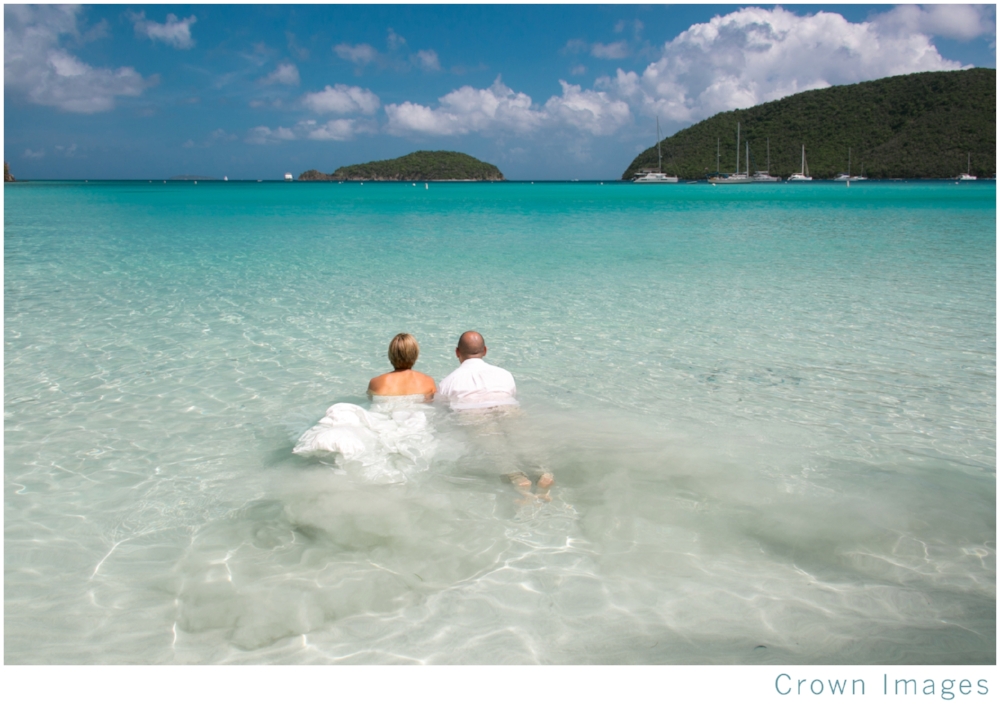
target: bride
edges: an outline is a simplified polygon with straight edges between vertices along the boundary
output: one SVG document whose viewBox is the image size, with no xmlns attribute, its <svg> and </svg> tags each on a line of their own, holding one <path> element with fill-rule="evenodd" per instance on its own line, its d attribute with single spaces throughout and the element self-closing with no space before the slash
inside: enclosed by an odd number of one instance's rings
<svg viewBox="0 0 1000 710">
<path fill-rule="evenodd" d="M 437 446 L 433 427 L 428 418 L 434 409 L 426 404 L 432 400 L 437 388 L 432 378 L 412 369 L 419 355 L 419 345 L 411 334 L 397 334 L 389 346 L 388 357 L 395 370 L 374 378 L 369 382 L 368 395 L 374 400 L 370 410 L 351 403 L 336 403 L 328 408 L 325 415 L 317 424 L 301 435 L 293 450 L 294 454 L 306 456 L 324 456 L 335 455 L 337 468 L 342 472 L 353 471 L 368 480 L 386 483 L 401 482 L 428 468 Z"/>
<path fill-rule="evenodd" d="M 436 392 L 436 386 L 433 378 L 412 369 L 419 356 L 419 346 L 416 339 L 408 333 L 400 333 L 393 338 L 388 349 L 388 358 L 394 370 L 371 379 L 368 388 L 368 395 L 373 399 L 387 397 L 409 396 L 415 398 L 422 395 L 422 401 L 430 401 Z"/>
</svg>

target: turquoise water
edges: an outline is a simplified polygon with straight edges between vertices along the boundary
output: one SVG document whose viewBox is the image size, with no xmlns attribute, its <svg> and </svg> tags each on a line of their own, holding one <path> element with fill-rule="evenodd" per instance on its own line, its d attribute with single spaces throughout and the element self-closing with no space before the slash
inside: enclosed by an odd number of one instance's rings
<svg viewBox="0 0 1000 710">
<path fill-rule="evenodd" d="M 17 183 L 4 189 L 5 657 L 6 663 L 995 663 L 996 199 L 994 184 L 888 183 L 791 185 L 459 184 L 135 183 Z M 455 366 L 454 341 L 467 328 L 483 332 L 492 362 L 514 373 L 523 410 L 515 445 L 525 461 L 546 463 L 557 476 L 551 502 L 524 503 L 496 478 L 468 426 L 445 410 L 431 413 L 436 450 L 404 484 L 372 484 L 329 461 L 293 456 L 292 445 L 335 401 L 362 404 L 368 379 L 388 369 L 385 350 L 395 332 L 412 332 L 422 345 L 417 368 L 440 380 Z"/>
</svg>

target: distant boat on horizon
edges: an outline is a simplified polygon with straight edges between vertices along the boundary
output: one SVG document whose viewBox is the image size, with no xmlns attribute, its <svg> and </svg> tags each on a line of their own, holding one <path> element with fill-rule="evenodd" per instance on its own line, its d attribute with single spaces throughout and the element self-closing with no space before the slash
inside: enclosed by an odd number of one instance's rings
<svg viewBox="0 0 1000 710">
<path fill-rule="evenodd" d="M 752 178 L 754 182 L 780 182 L 780 178 L 776 176 L 771 176 L 769 172 L 770 167 L 769 154 L 769 137 L 767 140 L 767 169 L 763 171 L 756 170 Z"/>
<path fill-rule="evenodd" d="M 802 146 L 801 161 L 802 159 L 800 172 L 794 173 L 788 178 L 788 182 L 812 181 L 813 179 L 808 173 L 805 155 L 804 143 Z"/>
<path fill-rule="evenodd" d="M 737 128 L 736 172 L 731 175 L 721 175 L 709 178 L 710 184 L 746 184 L 754 182 L 748 173 L 749 167 L 749 146 L 748 141 L 746 146 L 747 162 L 747 172 L 740 173 L 739 168 L 739 151 L 740 125 L 738 121 Z"/>
<path fill-rule="evenodd" d="M 849 146 L 848 155 L 848 171 L 845 173 L 838 173 L 833 180 L 838 181 L 849 181 L 853 179 L 850 173 L 851 157 L 851 149 Z"/>
<path fill-rule="evenodd" d="M 967 171 L 959 174 L 959 175 L 956 179 L 960 181 L 972 181 L 977 180 L 977 177 L 971 174 L 971 151 L 967 158 Z"/>
<path fill-rule="evenodd" d="M 290 173 L 285 173 L 284 176 L 284 180 L 287 181 L 292 181 L 294 176 Z"/>
<path fill-rule="evenodd" d="M 658 168 L 657 172 L 646 171 L 644 172 L 640 171 L 632 182 L 636 184 L 650 184 L 663 183 L 661 184 L 675 183 L 679 180 L 677 176 L 669 176 L 662 172 L 662 160 L 660 134 L 657 116 L 656 123 L 657 149 L 658 157 Z"/>
</svg>

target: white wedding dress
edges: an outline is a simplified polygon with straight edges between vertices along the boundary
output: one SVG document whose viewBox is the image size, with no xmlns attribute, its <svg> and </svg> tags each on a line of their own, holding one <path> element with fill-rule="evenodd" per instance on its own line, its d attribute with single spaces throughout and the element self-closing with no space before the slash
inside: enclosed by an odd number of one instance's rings
<svg viewBox="0 0 1000 710">
<path fill-rule="evenodd" d="M 370 410 L 347 402 L 331 405 L 322 419 L 299 438 L 293 453 L 305 456 L 332 456 L 339 473 L 359 475 L 369 481 L 387 483 L 403 482 L 415 474 L 427 469 L 437 446 L 431 421 L 435 408 L 425 403 L 424 395 L 391 396 L 374 396 Z"/>
</svg>

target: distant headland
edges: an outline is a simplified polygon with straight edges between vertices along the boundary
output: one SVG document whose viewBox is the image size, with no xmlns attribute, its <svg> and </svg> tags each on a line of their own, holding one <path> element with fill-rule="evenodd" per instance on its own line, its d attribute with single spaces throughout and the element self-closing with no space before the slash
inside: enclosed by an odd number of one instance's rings
<svg viewBox="0 0 1000 710">
<path fill-rule="evenodd" d="M 464 153 L 449 151 L 418 151 L 395 159 L 378 161 L 340 167 L 329 175 L 316 170 L 309 170 L 298 176 L 301 181 L 504 181 L 504 176 L 496 166 L 486 163 Z"/>
<path fill-rule="evenodd" d="M 812 175 L 823 180 L 847 171 L 850 152 L 852 174 L 875 178 L 950 178 L 967 171 L 984 178 L 996 174 L 996 69 L 978 68 L 958 71 L 916 73 L 855 84 L 808 91 L 746 109 L 723 112 L 680 131 L 661 141 L 663 171 L 691 181 L 715 172 L 719 147 L 719 172 L 733 172 L 736 162 L 736 128 L 740 122 L 740 170 L 746 170 L 746 141 L 749 141 L 750 171 L 770 169 L 770 174 L 785 177 L 801 169 L 803 144 L 806 164 Z M 641 170 L 658 168 L 657 150 L 655 144 L 635 158 L 621 177 L 629 181 Z"/>
</svg>

